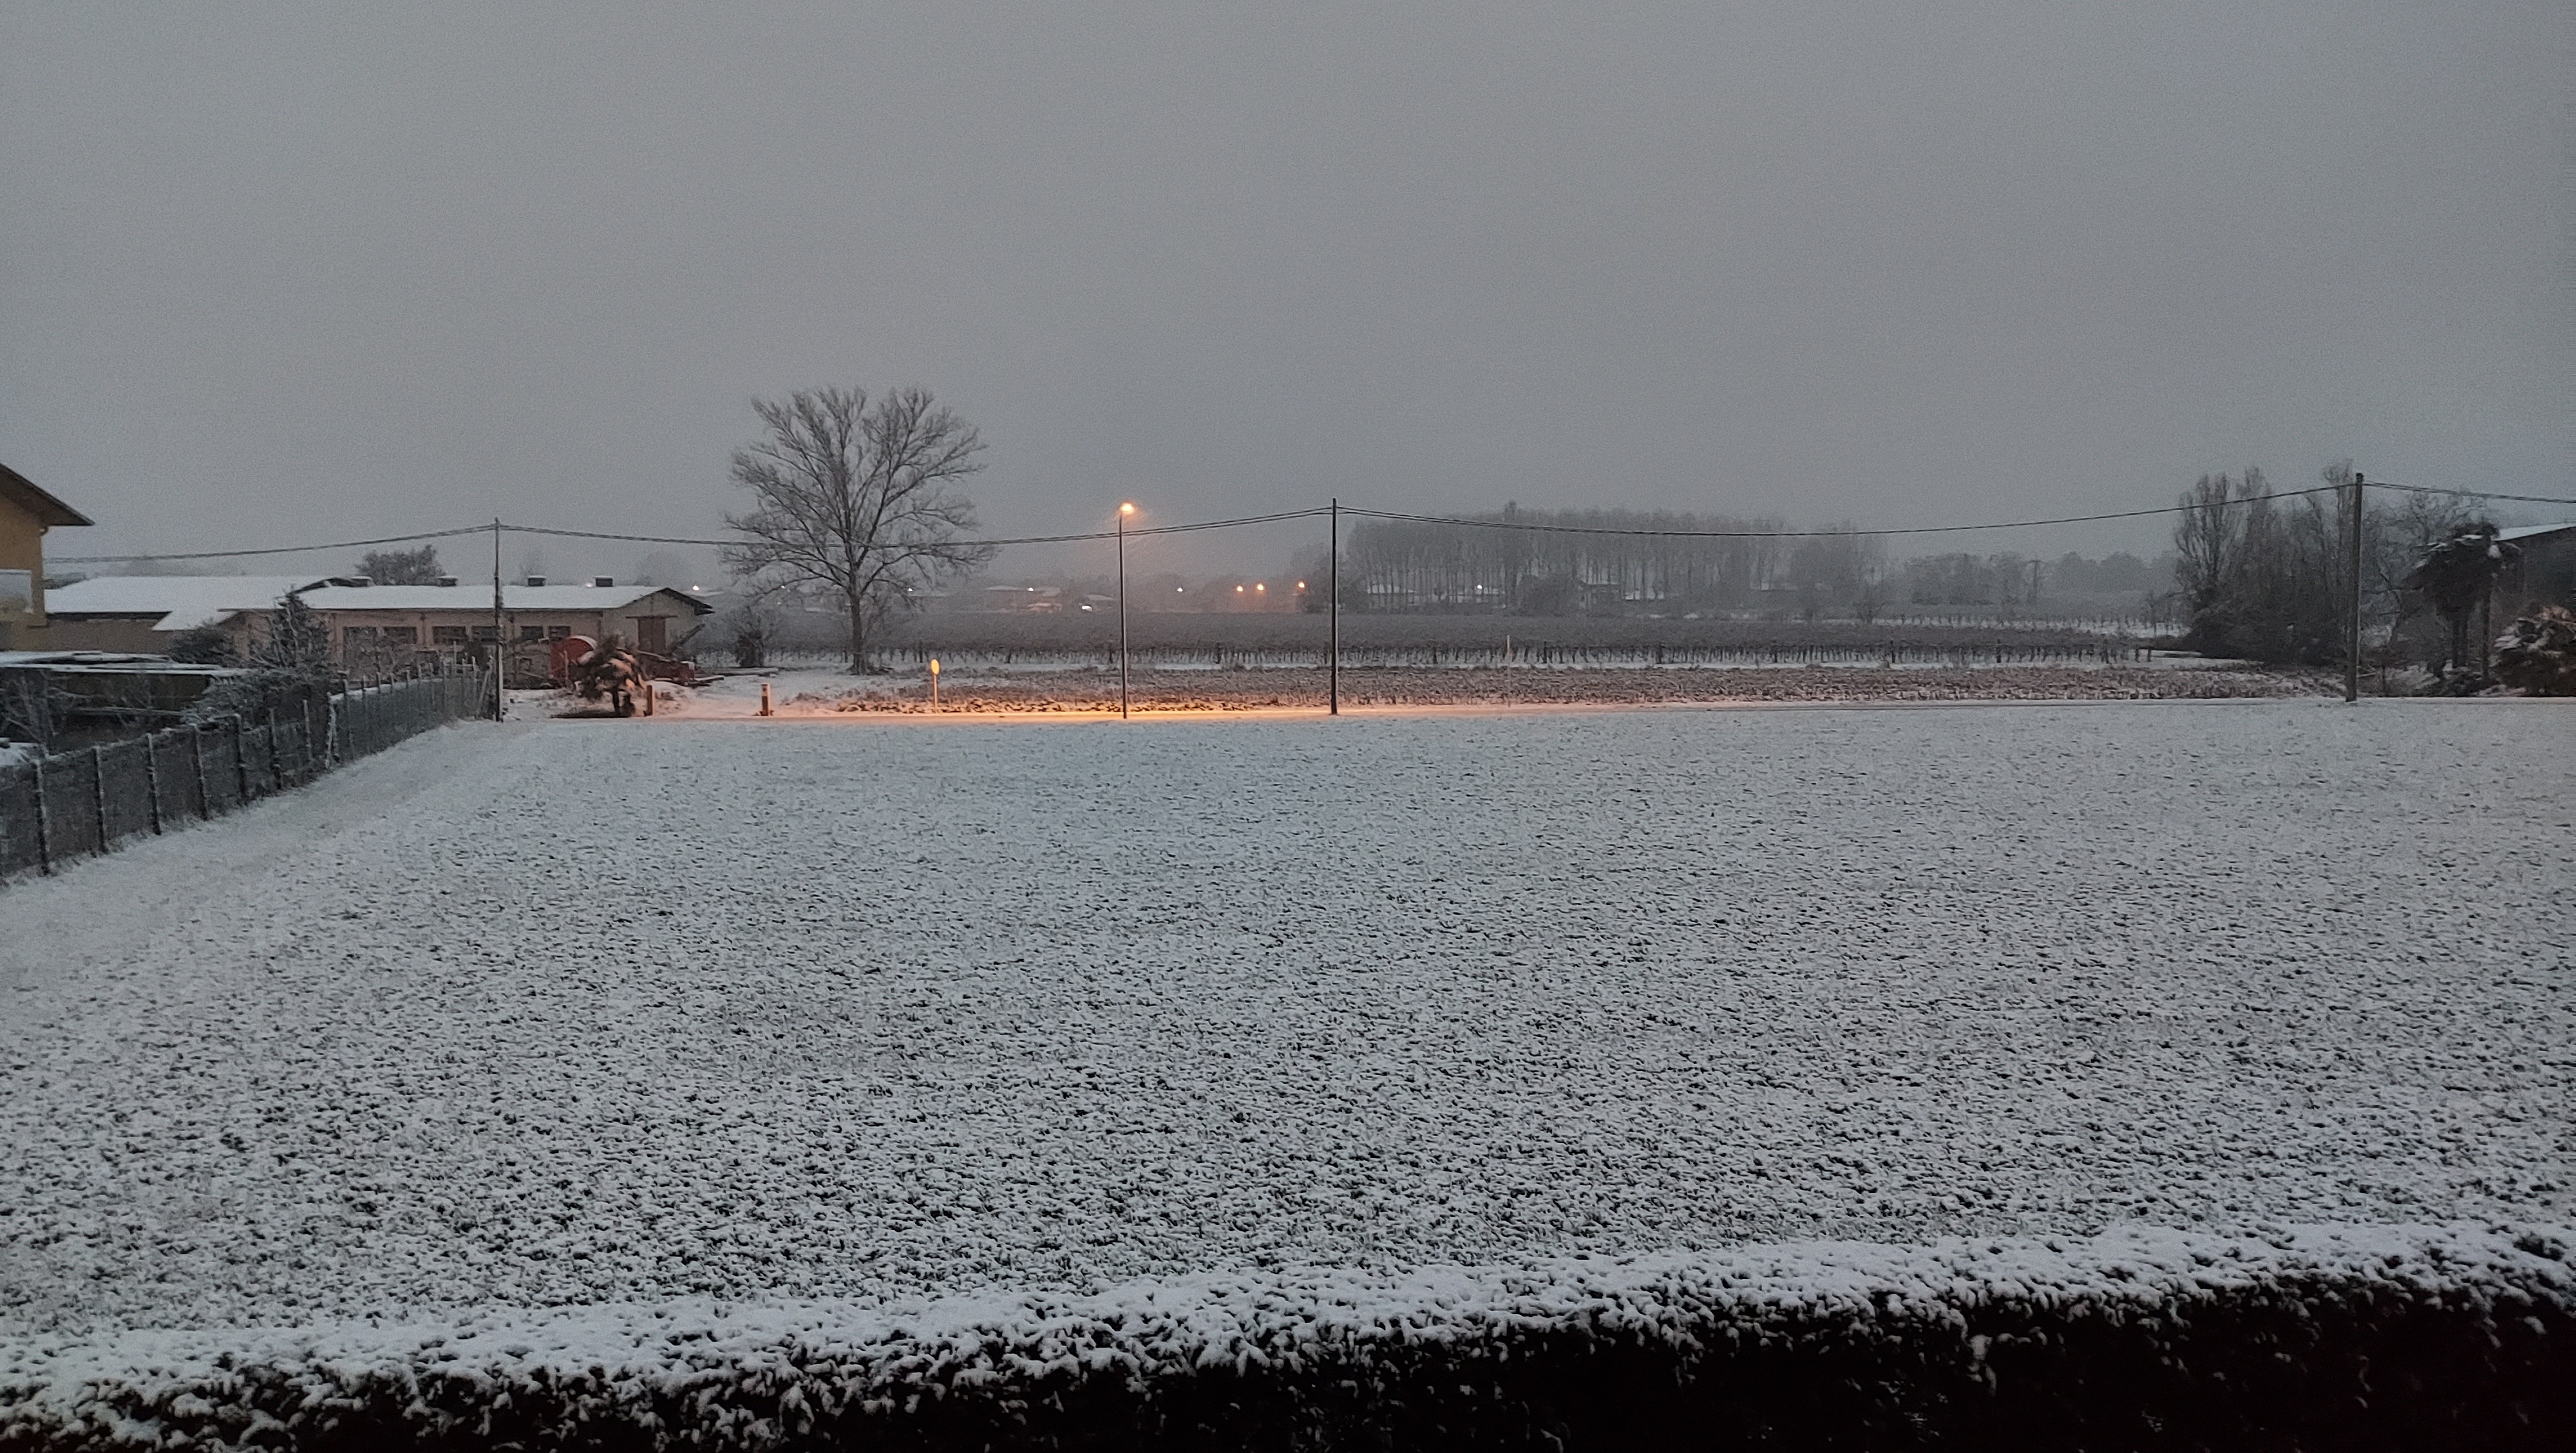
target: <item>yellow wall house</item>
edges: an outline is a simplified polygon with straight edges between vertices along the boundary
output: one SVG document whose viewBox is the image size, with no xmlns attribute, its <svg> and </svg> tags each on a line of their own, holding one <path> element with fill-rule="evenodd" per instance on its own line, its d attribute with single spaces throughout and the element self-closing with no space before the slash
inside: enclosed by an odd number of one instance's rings
<svg viewBox="0 0 2576 1453">
<path fill-rule="evenodd" d="M 5 465 L 0 465 L 0 650 L 35 649 L 44 643 L 38 634 L 46 622 L 42 540 L 48 529 L 59 526 L 90 526 L 93 522 Z"/>
</svg>

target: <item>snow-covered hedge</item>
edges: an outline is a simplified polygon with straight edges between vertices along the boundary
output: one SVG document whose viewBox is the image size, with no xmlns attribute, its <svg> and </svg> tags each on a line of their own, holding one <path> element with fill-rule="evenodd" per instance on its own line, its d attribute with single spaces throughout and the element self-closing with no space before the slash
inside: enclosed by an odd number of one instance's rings
<svg viewBox="0 0 2576 1453">
<path fill-rule="evenodd" d="M 1290 1447 L 1830 1446 L 2091 1447 L 2551 1447 L 2576 1426 L 2576 1274 L 2568 1264 L 2568 1229 L 2318 1227 L 2242 1239 L 2120 1229 L 2086 1241 L 1953 1241 L 1916 1249 L 1831 1242 L 1529 1268 L 1221 1274 L 1124 1286 L 1079 1299 L 940 1303 L 911 1309 L 820 1303 L 563 1309 L 449 1323 L 125 1335 L 10 1344 L 0 1351 L 0 1448 L 267 1447 L 323 1448 Z"/>
</svg>

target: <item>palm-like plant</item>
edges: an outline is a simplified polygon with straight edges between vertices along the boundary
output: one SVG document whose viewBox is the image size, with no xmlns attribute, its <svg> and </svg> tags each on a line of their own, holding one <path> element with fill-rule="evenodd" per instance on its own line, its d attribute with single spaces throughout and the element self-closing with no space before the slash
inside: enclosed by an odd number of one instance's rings
<svg viewBox="0 0 2576 1453">
<path fill-rule="evenodd" d="M 2464 663 L 2470 614 L 2485 601 L 2497 576 L 2519 554 L 2518 547 L 2500 539 L 2493 522 L 2479 521 L 2463 526 L 2427 549 L 2405 584 L 2425 596 L 2450 629 L 2449 663 L 2455 670 Z"/>
</svg>

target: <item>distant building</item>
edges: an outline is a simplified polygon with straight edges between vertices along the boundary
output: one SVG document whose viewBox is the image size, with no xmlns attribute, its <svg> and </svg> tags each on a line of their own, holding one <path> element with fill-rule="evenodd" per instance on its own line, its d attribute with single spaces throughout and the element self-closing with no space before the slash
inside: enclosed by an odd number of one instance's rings
<svg viewBox="0 0 2576 1453">
<path fill-rule="evenodd" d="M 419 664 L 426 658 L 482 657 L 493 643 L 540 643 L 573 635 L 597 638 L 611 633 L 644 652 L 665 653 L 714 607 L 699 594 L 670 587 L 608 584 L 506 586 L 497 619 L 489 581 L 429 586 L 374 586 L 355 576 L 123 576 L 87 579 L 54 592 L 51 648 L 166 653 L 179 634 L 205 626 L 222 632 L 237 655 L 246 655 L 266 639 L 270 617 L 287 595 L 298 595 L 326 628 L 335 657 L 353 669 L 386 670 Z"/>
<path fill-rule="evenodd" d="M 403 665 L 424 652 L 446 658 L 481 654 L 491 643 L 534 644 L 579 635 L 597 639 L 613 634 L 633 648 L 658 655 L 672 650 L 714 606 L 699 593 L 672 587 L 632 585 L 516 585 L 502 590 L 503 609 L 496 619 L 488 580 L 471 585 L 326 587 L 304 591 L 301 599 L 321 617 L 342 660 L 356 666 L 380 660 Z"/>
<path fill-rule="evenodd" d="M 0 464 L 0 650 L 25 649 L 54 644 L 35 635 L 46 627 L 48 601 L 44 587 L 43 536 L 53 527 L 93 525 L 92 521 L 6 466 Z"/>
<path fill-rule="evenodd" d="M 2520 554 L 2497 578 L 2492 614 L 2500 631 L 2504 622 L 2550 604 L 2576 609 L 2576 522 L 2511 528 L 2498 531 L 2498 538 L 2515 546 Z"/>
<path fill-rule="evenodd" d="M 1062 588 L 1053 586 L 997 585 L 983 587 L 985 610 L 1021 614 L 1057 614 L 1063 609 Z"/>
<path fill-rule="evenodd" d="M 65 585 L 52 593 L 47 644 L 50 649 L 166 654 L 178 636 L 197 627 L 224 626 L 241 646 L 249 640 L 246 620 L 272 612 L 287 594 L 356 581 L 354 577 L 276 576 L 100 576 Z"/>
</svg>

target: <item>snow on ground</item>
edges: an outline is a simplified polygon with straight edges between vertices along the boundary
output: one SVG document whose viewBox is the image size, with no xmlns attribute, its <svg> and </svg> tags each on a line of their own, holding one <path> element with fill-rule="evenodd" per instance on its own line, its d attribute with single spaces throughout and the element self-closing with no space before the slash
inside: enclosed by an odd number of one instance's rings
<svg viewBox="0 0 2576 1453">
<path fill-rule="evenodd" d="M 1763 1380 L 1722 1422 L 1825 1421 L 1846 1435 L 1893 1391 L 1893 1427 L 1955 1424 L 1962 1400 L 2008 1428 L 2014 1400 L 2053 1446 L 2079 1446 L 2087 1413 L 2134 1429 L 2142 1412 L 2223 1425 L 2229 1396 L 2266 1423 L 2332 1424 L 2357 1407 L 2400 1448 L 2435 1439 L 2521 1446 L 2566 1397 L 2550 1374 L 2576 1298 L 2564 1244 L 2458 1227 L 2292 1228 L 2249 1239 L 2130 1227 L 2088 1239 L 1945 1239 L 1920 1247 L 1823 1243 L 1547 1262 L 1509 1269 L 1442 1267 L 1196 1273 L 1094 1294 L 965 1296 L 925 1305 L 776 1299 L 748 1305 L 702 1299 L 254 1330 L 129 1332 L 109 1343 L 0 1347 L 0 1441 L 99 1447 L 397 1445 L 835 1447 L 897 1442 L 898 1411 L 948 1403 L 945 1429 L 912 1428 L 904 1446 L 1203 1445 L 1169 1435 L 1189 1412 L 1148 1402 L 1218 1368 L 1221 1427 L 1237 1446 L 1526 1446 L 1530 1401 L 1581 1408 L 1639 1371 L 1618 1349 L 1652 1347 L 1641 1404 L 1695 1381 Z M 2051 1376 L 2051 1340 L 2078 1323 L 2093 1378 Z M 1311 1437 L 1339 1423 L 1415 1423 L 1418 1439 Z M 1662 1446 L 1679 1438 L 1605 1440 L 1597 1408 L 1578 1444 Z M 2390 1384 L 2369 1350 L 2409 1353 L 2408 1377 Z M 2136 1374 L 2185 1358 L 2191 1374 L 2139 1389 Z M 1663 1418 L 1703 1432 L 1715 1420 L 1665 1405 Z M 2456 1337 L 2450 1358 L 2424 1358 L 2428 1334 Z M 2283 1344 L 2303 1353 L 2290 1378 L 2278 1364 Z M 2350 1437 L 2253 1441 L 2346 1446 Z"/>
<path fill-rule="evenodd" d="M 1507 1266 L 1834 1238 L 1892 1244 L 2164 1226 L 2213 1235 L 2316 1222 L 2565 1225 L 2576 1027 L 2571 975 L 2576 720 L 2548 703 L 2265 703 L 1138 722 L 544 721 L 437 731 L 281 799 L 0 893 L 0 1336 L 50 1345 L 123 1327 L 283 1326 L 686 1299 L 881 1304 L 983 1294 L 1085 1296 L 1122 1281 L 1315 1267 Z"/>
<path fill-rule="evenodd" d="M 2340 687 L 2319 674 L 2166 656 L 2149 663 L 1879 667 L 1811 664 L 1674 666 L 1367 667 L 1341 673 L 1344 710 L 1445 705 L 1492 707 L 1793 703 L 2267 698 L 2339 694 Z M 839 669 L 800 666 L 725 675 L 698 688 L 660 687 L 662 714 L 720 718 L 757 716 L 762 684 L 770 685 L 774 714 L 791 717 L 854 711 L 928 711 L 928 674 L 914 669 L 856 678 Z M 1147 712 L 1318 711 L 1327 702 L 1327 674 L 1314 668 L 1164 668 L 1134 672 L 1129 686 L 1133 710 Z M 984 668 L 950 671 L 942 677 L 940 710 L 950 714 L 1115 713 L 1119 689 L 1116 672 L 1090 669 Z M 557 715 L 574 705 L 560 694 L 526 693 L 529 714 Z"/>
</svg>

